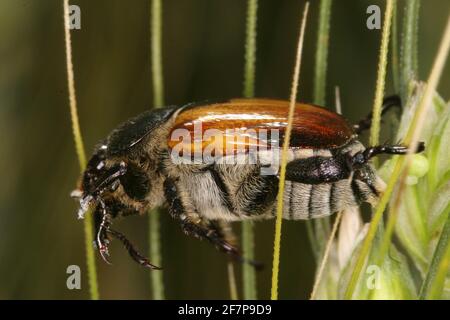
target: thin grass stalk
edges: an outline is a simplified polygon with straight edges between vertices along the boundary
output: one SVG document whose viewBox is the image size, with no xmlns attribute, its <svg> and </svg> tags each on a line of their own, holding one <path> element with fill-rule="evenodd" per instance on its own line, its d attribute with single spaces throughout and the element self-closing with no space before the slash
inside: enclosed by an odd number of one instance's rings
<svg viewBox="0 0 450 320">
<path fill-rule="evenodd" d="M 374 101 L 372 111 L 372 123 L 370 131 L 369 142 L 371 146 L 379 145 L 379 140 L 381 115 L 383 100 L 385 89 L 386 73 L 389 45 L 389 41 L 392 19 L 394 0 L 387 0 L 384 22 L 381 41 L 376 85 Z"/>
<path fill-rule="evenodd" d="M 164 88 L 163 73 L 162 50 L 162 5 L 161 0 L 152 0 L 151 5 L 151 59 L 152 73 L 153 95 L 153 103 L 155 108 L 159 108 L 164 106 Z"/>
<path fill-rule="evenodd" d="M 335 89 L 335 107 L 336 113 L 341 114 L 342 114 L 342 106 L 340 96 L 340 91 L 339 86 L 336 86 Z"/>
<path fill-rule="evenodd" d="M 308 220 L 306 222 L 306 228 L 307 236 L 311 246 L 312 251 L 315 261 L 319 261 L 320 257 L 320 248 L 318 244 L 315 239 L 314 227 L 312 221 Z"/>
<path fill-rule="evenodd" d="M 152 74 L 153 96 L 153 104 L 154 108 L 158 108 L 164 106 L 164 88 L 163 75 L 162 52 L 162 7 L 161 0 L 152 0 L 151 5 L 151 56 Z M 150 255 L 156 266 L 161 266 L 162 264 L 160 225 L 160 214 L 159 210 L 152 210 L 149 214 L 149 247 Z M 152 295 L 154 300 L 162 300 L 165 296 L 164 291 L 163 274 L 162 270 L 155 271 L 151 272 L 150 271 Z"/>
<path fill-rule="evenodd" d="M 369 135 L 369 145 L 374 146 L 379 145 L 379 141 L 381 122 L 381 116 L 383 100 L 385 93 L 385 88 L 387 68 L 390 35 L 394 5 L 395 0 L 388 0 L 387 2 L 384 22 L 381 42 L 376 85 L 374 101 L 372 109 L 372 123 Z M 382 220 L 380 220 L 381 224 L 378 229 L 378 237 L 381 237 L 383 232 L 382 224 Z M 376 168 L 378 165 L 378 159 L 376 158 L 371 161 Z"/>
<path fill-rule="evenodd" d="M 401 71 L 393 69 L 394 85 L 395 90 L 400 90 L 397 88 L 407 88 L 409 83 L 412 78 L 416 77 L 418 70 L 418 46 L 418 21 L 420 4 L 420 0 L 414 0 L 407 3 L 405 9 L 405 15 L 403 23 L 402 46 L 401 59 L 400 63 Z M 383 261 L 391 242 L 395 226 L 397 220 L 400 203 L 400 197 L 397 197 L 393 203 L 389 210 L 389 219 L 385 230 L 376 262 L 380 266 L 383 262 Z M 392 29 L 394 33 L 394 26 L 396 26 L 396 10 L 397 4 L 395 3 L 393 15 L 394 22 Z M 402 194 L 406 185 L 400 185 L 399 189 L 399 193 Z M 392 38 L 397 43 L 397 37 L 396 31 Z M 393 60 L 394 65 L 394 57 L 397 55 L 396 52 L 392 52 Z M 407 97 L 405 93 L 403 96 L 405 103 Z M 395 82 L 396 76 L 401 83 Z"/>
<path fill-rule="evenodd" d="M 245 59 L 244 82 L 244 97 L 249 98 L 254 97 L 255 91 L 255 76 L 256 70 L 255 66 L 256 62 L 256 48 L 257 26 L 257 18 L 258 0 L 248 0 L 247 9 L 246 33 L 245 48 Z"/>
<path fill-rule="evenodd" d="M 315 104 L 323 106 L 326 104 L 326 84 L 327 64 L 329 41 L 331 10 L 332 0 L 321 0 L 319 7 L 318 30 L 317 34 L 315 60 L 313 91 L 313 100 Z M 314 237 L 311 237 L 308 232 L 310 244 L 317 243 L 317 245 L 313 245 L 320 251 L 316 254 L 320 256 L 325 247 L 326 243 L 325 239 L 322 234 L 328 235 L 328 231 L 330 227 L 329 217 L 325 217 L 314 222 L 306 221 L 307 228 L 312 229 L 312 223 L 316 225 L 316 231 L 323 230 L 323 232 L 317 232 L 313 233 Z"/>
<path fill-rule="evenodd" d="M 79 122 L 74 77 L 70 28 L 69 17 L 69 0 L 64 0 L 63 6 L 64 8 L 64 19 L 65 41 L 66 61 L 67 77 L 69 96 L 70 112 L 71 116 L 72 128 L 77 156 L 81 174 L 85 170 L 86 164 L 86 156 Z M 86 252 L 86 258 L 88 273 L 88 278 L 90 297 L 93 300 L 99 300 L 99 293 L 94 251 L 93 244 L 93 226 L 92 215 L 88 211 L 84 219 L 85 248 Z"/>
<path fill-rule="evenodd" d="M 400 86 L 400 76 L 399 71 L 400 73 L 399 59 L 398 36 L 398 29 L 397 25 L 398 17 L 398 5 L 397 1 L 394 1 L 393 6 L 392 20 L 391 35 L 391 59 L 392 75 L 394 91 L 397 94 L 399 94 Z"/>
<path fill-rule="evenodd" d="M 304 38 L 307 17 L 309 6 L 309 2 L 306 2 L 301 23 L 294 70 L 291 92 L 288 119 L 283 145 L 281 163 L 280 162 L 279 189 L 277 199 L 277 212 L 275 228 L 273 261 L 272 276 L 271 299 L 276 301 L 278 298 L 278 283 L 280 258 L 281 244 L 282 217 L 283 211 L 283 199 L 286 171 L 286 164 L 294 114 L 298 88 L 301 62 Z"/>
<path fill-rule="evenodd" d="M 425 92 L 412 122 L 411 126 L 405 139 L 405 144 L 410 145 L 410 149 L 405 159 L 405 168 L 400 176 L 399 183 L 400 187 L 393 200 L 394 205 L 390 211 L 389 217 L 386 230 L 379 253 L 379 262 L 382 262 L 386 254 L 391 243 L 394 230 L 398 215 L 398 209 L 401 197 L 405 189 L 405 181 L 408 175 L 409 168 L 411 164 L 413 151 L 416 149 L 425 121 L 427 112 L 431 107 L 434 92 L 436 89 L 449 53 L 450 43 L 450 15 L 449 17 L 445 32 L 436 58 L 433 67 L 426 85 Z M 436 247 L 432 263 L 438 263 L 433 260 L 440 261 L 445 250 L 439 247 Z M 435 271 L 431 265 L 429 273 Z M 426 283 L 428 278 L 433 276 L 428 274 L 425 281 Z M 443 236 L 446 234 L 443 230 Z"/>
<path fill-rule="evenodd" d="M 418 51 L 419 45 L 418 41 L 419 39 L 418 35 L 419 25 L 420 10 L 421 2 L 420 0 L 415 1 L 415 2 L 413 22 L 414 23 L 413 28 L 412 59 L 412 65 L 413 75 L 414 77 L 418 77 L 419 66 L 419 62 Z"/>
<path fill-rule="evenodd" d="M 447 208 L 447 220 L 442 231 L 440 238 L 437 245 L 430 265 L 427 274 L 420 291 L 419 295 L 420 299 L 438 299 L 441 297 L 446 277 L 450 268 L 450 205 Z"/>
<path fill-rule="evenodd" d="M 255 91 L 255 78 L 256 48 L 257 26 L 257 16 L 258 0 L 248 0 L 247 9 L 246 34 L 245 47 L 244 87 L 243 92 L 244 97 L 249 98 L 254 97 Z M 242 280 L 243 282 L 243 298 L 247 300 L 252 300 L 257 299 L 257 294 L 256 275 L 255 268 L 246 262 L 243 266 Z M 243 255 L 247 261 L 253 261 L 255 256 L 254 251 L 254 227 L 252 221 L 244 221 L 242 224 L 242 243 Z"/>
<path fill-rule="evenodd" d="M 253 300 L 257 299 L 256 274 L 254 267 L 248 263 L 244 263 L 242 266 L 243 297 L 243 299 L 248 300 Z M 255 256 L 254 251 L 254 245 L 255 239 L 253 222 L 249 221 L 243 221 L 242 224 L 242 243 L 243 257 L 248 261 L 254 261 Z"/>
<path fill-rule="evenodd" d="M 379 137 L 382 101 L 384 93 L 386 72 L 389 37 L 391 25 L 393 8 L 393 0 L 387 0 L 383 26 L 378 67 L 378 72 L 376 85 L 376 89 L 372 114 L 373 115 L 369 141 L 370 145 L 377 145 L 379 141 Z M 372 241 L 378 228 L 381 216 L 374 216 L 370 228 L 365 240 L 353 272 L 347 289 L 345 295 L 346 299 L 351 299 L 360 273 L 370 249 Z M 370 238 L 370 242 L 366 240 Z"/>
<path fill-rule="evenodd" d="M 327 263 L 331 247 L 337 231 L 339 223 L 341 219 L 343 212 L 344 211 L 340 211 L 337 215 L 333 225 L 332 231 L 331 232 L 326 246 L 324 252 L 318 271 L 315 282 L 314 281 L 313 289 L 310 296 L 310 300 L 314 300 L 316 297 L 317 292 L 322 279 L 324 270 Z"/>
<path fill-rule="evenodd" d="M 351 299 L 353 295 L 355 287 L 371 246 L 376 231 L 385 209 L 394 189 L 401 175 L 406 178 L 407 174 L 407 170 L 402 170 L 410 165 L 412 153 L 416 149 L 418 142 L 424 123 L 426 114 L 431 106 L 433 95 L 443 71 L 444 65 L 448 55 L 450 46 L 450 17 L 449 17 L 441 43 L 429 77 L 427 81 L 425 91 L 404 140 L 405 144 L 411 146 L 408 154 L 404 157 L 394 157 L 395 165 L 385 191 L 382 196 L 374 214 L 368 232 L 364 241 L 348 286 L 345 295 L 345 299 Z M 387 248 L 381 247 L 380 252 L 386 254 Z M 390 218 L 387 225 L 396 223 Z M 391 235 L 385 233 L 384 237 L 391 237 Z M 382 243 L 391 243 L 385 240 Z M 396 196 L 401 196 L 398 192 Z"/>
<path fill-rule="evenodd" d="M 238 295 L 236 278 L 235 274 L 234 265 L 232 262 L 228 262 L 227 268 L 228 278 L 228 282 L 230 293 L 230 299 L 233 300 L 238 300 Z"/>
<path fill-rule="evenodd" d="M 416 76 L 417 72 L 417 44 L 418 18 L 419 0 L 409 0 L 405 2 L 405 10 L 402 29 L 402 32 L 400 64 L 401 69 L 400 74 L 400 92 L 403 101 L 407 101 L 409 94 L 409 86 L 410 80 Z"/>
<path fill-rule="evenodd" d="M 322 280 L 324 270 L 329 257 L 330 250 L 337 231 L 337 229 L 343 214 L 341 210 L 337 215 L 335 220 L 326 246 L 322 258 L 316 277 L 310 297 L 310 300 L 315 300 L 319 286 Z M 335 105 L 336 113 L 342 114 L 342 109 L 340 95 L 340 91 L 338 85 L 335 88 Z"/>
<path fill-rule="evenodd" d="M 329 35 L 332 0 L 320 0 L 318 28 L 315 58 L 313 93 L 313 100 L 315 104 L 321 105 L 325 105 L 326 99 L 326 84 L 327 62 L 329 43 Z"/>
</svg>

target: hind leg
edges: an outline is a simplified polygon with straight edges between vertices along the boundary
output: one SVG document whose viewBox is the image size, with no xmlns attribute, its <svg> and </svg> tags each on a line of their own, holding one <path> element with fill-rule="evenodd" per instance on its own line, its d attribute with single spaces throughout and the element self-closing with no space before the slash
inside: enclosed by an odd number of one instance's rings
<svg viewBox="0 0 450 320">
<path fill-rule="evenodd" d="M 383 103 L 381 115 L 383 116 L 384 115 L 390 110 L 394 107 L 401 108 L 401 100 L 399 96 L 397 95 L 393 95 L 384 98 Z M 359 134 L 366 130 L 370 129 L 372 122 L 372 113 L 371 111 L 365 118 L 361 120 L 356 124 L 353 127 L 356 133 Z"/>
<path fill-rule="evenodd" d="M 256 217 L 266 213 L 268 209 L 272 207 L 278 195 L 279 180 L 276 175 L 261 175 L 261 166 L 254 166 L 254 169 L 248 172 L 241 180 L 238 187 L 235 191 L 235 211 L 243 215 L 250 217 Z"/>
</svg>

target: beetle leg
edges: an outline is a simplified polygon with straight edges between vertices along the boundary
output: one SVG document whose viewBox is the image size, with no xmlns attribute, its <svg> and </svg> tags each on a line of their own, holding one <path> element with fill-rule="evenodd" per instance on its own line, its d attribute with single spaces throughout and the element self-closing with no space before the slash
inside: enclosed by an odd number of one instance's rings
<svg viewBox="0 0 450 320">
<path fill-rule="evenodd" d="M 108 248 L 110 241 L 108 238 L 108 234 L 116 238 L 121 241 L 132 258 L 138 263 L 142 265 L 151 269 L 162 269 L 150 263 L 148 259 L 143 256 L 137 251 L 132 243 L 121 233 L 111 228 L 111 217 L 110 213 L 108 213 L 105 202 L 100 198 L 99 200 L 98 198 L 99 206 L 94 214 L 95 222 L 95 232 L 96 238 L 95 243 L 99 251 L 102 258 L 106 263 L 111 264 L 108 258 L 109 256 L 109 250 Z"/>
<path fill-rule="evenodd" d="M 383 100 L 383 104 L 381 114 L 381 116 L 385 115 L 388 111 L 395 107 L 401 108 L 401 100 L 399 96 L 397 95 L 390 95 L 392 96 L 385 97 Z M 366 130 L 370 129 L 372 122 L 372 112 L 371 112 L 363 119 L 353 126 L 354 130 L 358 135 L 362 132 Z"/>
<path fill-rule="evenodd" d="M 185 203 L 189 199 L 182 199 L 175 183 L 168 178 L 164 183 L 164 189 L 166 198 L 169 205 L 169 212 L 172 217 L 180 221 L 181 227 L 185 234 L 192 236 L 201 240 L 205 239 L 211 242 L 219 250 L 229 255 L 234 259 L 241 262 L 247 262 L 257 267 L 261 264 L 253 261 L 246 261 L 242 256 L 240 251 L 226 239 L 221 226 L 211 221 L 200 218 L 197 213 L 186 209 Z"/>
<path fill-rule="evenodd" d="M 259 166 L 253 166 L 253 169 L 245 174 L 243 172 L 238 183 L 238 187 L 235 191 L 235 206 L 234 211 L 249 217 L 256 216 L 266 213 L 276 200 L 278 192 L 279 179 L 275 174 L 269 175 L 262 174 L 263 167 Z"/>
<path fill-rule="evenodd" d="M 407 146 L 401 145 L 380 145 L 376 146 L 367 148 L 363 151 L 358 152 L 351 157 L 351 163 L 354 164 L 359 165 L 367 163 L 371 158 L 380 154 L 390 154 L 403 155 L 407 153 L 409 149 Z M 417 149 L 414 151 L 417 153 L 424 151 L 425 147 L 424 142 L 419 142 Z"/>
<path fill-rule="evenodd" d="M 109 256 L 109 251 L 108 249 L 109 241 L 107 238 L 107 233 L 110 227 L 110 217 L 106 210 L 106 206 L 103 200 L 99 198 L 99 202 L 101 211 L 96 210 L 95 214 L 96 244 L 102 258 L 106 263 L 111 264 L 108 258 Z"/>
<path fill-rule="evenodd" d="M 109 228 L 106 231 L 114 237 L 121 241 L 132 258 L 134 260 L 141 265 L 155 270 L 160 270 L 163 269 L 150 263 L 150 261 L 136 250 L 133 244 L 121 233 L 113 229 Z"/>
<path fill-rule="evenodd" d="M 208 221 L 208 227 L 215 230 L 215 231 L 223 240 L 226 243 L 234 248 L 235 248 L 236 252 L 230 252 L 225 251 L 225 253 L 229 253 L 230 257 L 234 260 L 236 260 L 241 263 L 247 263 L 251 265 L 257 269 L 257 270 L 261 270 L 264 266 L 262 262 L 255 260 L 251 260 L 245 259 L 242 255 L 239 250 L 236 249 L 236 237 L 233 231 L 229 222 L 223 221 Z M 221 250 L 220 246 L 218 250 Z"/>
<path fill-rule="evenodd" d="M 307 184 L 318 184 L 334 182 L 347 178 L 351 175 L 352 166 L 351 168 L 352 161 L 347 158 L 347 154 L 339 156 L 331 157 L 314 156 L 302 159 L 296 159 L 288 163 L 286 167 L 286 180 Z"/>
</svg>

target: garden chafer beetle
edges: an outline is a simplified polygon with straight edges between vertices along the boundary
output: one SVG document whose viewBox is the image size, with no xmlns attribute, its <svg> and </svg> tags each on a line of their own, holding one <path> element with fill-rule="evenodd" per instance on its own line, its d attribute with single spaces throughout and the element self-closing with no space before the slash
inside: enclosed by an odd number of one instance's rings
<svg viewBox="0 0 450 320">
<path fill-rule="evenodd" d="M 178 221 L 186 234 L 211 241 L 217 248 L 241 260 L 239 249 L 227 239 L 221 221 L 236 221 L 275 218 L 279 179 L 280 154 L 286 129 L 289 101 L 266 99 L 234 99 L 218 103 L 190 104 L 180 107 L 173 106 L 146 112 L 122 124 L 97 146 L 83 175 L 80 187 L 74 194 L 80 201 L 79 217 L 83 217 L 88 208 L 93 207 L 95 226 L 95 242 L 104 260 L 108 261 L 108 246 L 110 239 L 116 238 L 123 242 L 133 259 L 142 265 L 155 269 L 159 268 L 138 252 L 125 236 L 111 227 L 112 219 L 133 214 L 143 214 L 156 207 L 167 207 L 169 214 Z M 292 220 L 319 218 L 359 205 L 363 202 L 376 203 L 384 189 L 385 185 L 370 163 L 371 158 L 380 154 L 405 154 L 409 148 L 400 144 L 365 147 L 358 139 L 358 134 L 371 126 L 370 116 L 352 127 L 340 114 L 312 104 L 296 103 L 286 171 L 283 218 Z M 385 100 L 383 112 L 400 103 L 395 97 Z M 421 143 L 417 151 L 422 151 L 425 146 Z"/>
</svg>

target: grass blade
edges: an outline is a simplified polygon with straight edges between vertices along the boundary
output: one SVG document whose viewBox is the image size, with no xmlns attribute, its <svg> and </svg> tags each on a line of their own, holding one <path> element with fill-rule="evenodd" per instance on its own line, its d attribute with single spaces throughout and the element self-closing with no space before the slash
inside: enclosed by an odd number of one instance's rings
<svg viewBox="0 0 450 320">
<path fill-rule="evenodd" d="M 78 158 L 81 174 L 85 170 L 86 164 L 86 158 L 85 151 L 80 128 L 77 107 L 73 65 L 71 39 L 69 19 L 69 0 L 64 0 L 64 20 L 65 42 L 67 77 L 69 94 L 69 99 L 71 119 L 76 151 Z M 85 215 L 84 222 L 85 244 L 90 296 L 92 300 L 99 300 L 99 293 L 94 251 L 93 244 L 93 222 L 92 216 L 89 212 Z"/>
<path fill-rule="evenodd" d="M 415 150 L 424 124 L 426 114 L 431 106 L 432 99 L 442 73 L 450 48 L 450 18 L 449 16 L 445 31 L 439 49 L 426 85 L 425 92 L 415 113 L 404 142 L 411 147 L 406 157 L 396 157 L 395 167 L 391 176 L 388 182 L 387 187 L 377 207 L 374 215 L 367 235 L 365 239 L 347 290 L 345 295 L 347 299 L 351 298 L 358 279 L 371 245 L 374 235 L 390 197 L 397 182 L 401 179 L 399 185 L 403 184 L 407 176 L 409 167 L 411 162 L 412 150 Z M 383 243 L 390 243 L 391 234 L 387 231 L 384 236 Z M 394 230 L 390 226 L 396 222 L 391 218 L 397 216 L 395 215 L 388 219 L 388 230 Z M 380 249 L 381 254 L 386 254 L 387 248 L 384 247 Z M 402 192 L 398 191 L 395 197 L 400 197 Z M 387 241 L 385 237 L 389 237 Z M 393 203 L 396 203 L 396 198 Z"/>
<path fill-rule="evenodd" d="M 412 121 L 416 120 L 417 124 L 412 132 L 407 136 L 411 141 L 411 146 L 416 146 L 419 140 L 421 132 L 423 128 L 426 114 L 431 105 L 433 94 L 437 86 L 450 51 L 450 15 L 449 15 L 443 38 L 440 45 L 436 59 L 435 59 L 431 73 L 427 83 L 424 96 L 418 111 Z M 431 264 L 423 286 L 421 297 L 426 296 L 430 298 L 437 298 L 442 289 L 443 283 L 445 280 L 445 276 L 448 271 L 450 244 L 449 246 L 450 230 L 450 214 L 449 214 L 437 246 L 435 250 Z M 408 153 L 407 169 L 411 162 L 411 153 Z M 406 179 L 407 171 L 406 169 L 402 183 Z M 397 194 L 397 197 L 401 196 Z"/>
<path fill-rule="evenodd" d="M 153 95 L 153 103 L 155 108 L 164 106 L 164 92 L 163 79 L 162 56 L 162 7 L 161 0 L 152 0 L 151 5 L 151 57 L 152 73 Z M 149 214 L 149 246 L 150 256 L 155 265 L 160 266 L 162 265 L 161 245 L 160 234 L 160 212 L 157 210 L 152 210 Z M 161 300 L 165 298 L 164 291 L 163 274 L 162 270 L 150 272 L 152 293 L 155 300 Z"/>
<path fill-rule="evenodd" d="M 325 106 L 326 104 L 326 85 L 327 63 L 329 43 L 329 36 L 332 0 L 321 0 L 319 10 L 318 28 L 316 44 L 315 63 L 314 73 L 313 94 L 313 102 L 318 105 Z M 306 221 L 307 228 L 311 230 L 313 229 L 313 223 L 315 225 L 313 236 L 309 238 L 311 245 L 318 250 L 316 255 L 320 257 L 325 250 L 326 242 L 326 238 L 328 237 L 330 226 L 329 217 L 325 217 L 314 221 Z"/>
<path fill-rule="evenodd" d="M 245 59 L 244 82 L 244 96 L 248 98 L 254 97 L 255 89 L 255 74 L 256 52 L 257 23 L 257 18 L 258 0 L 248 0 L 247 14 L 246 29 L 245 52 Z"/>
<path fill-rule="evenodd" d="M 401 70 L 400 73 L 400 90 L 402 101 L 407 101 L 409 94 L 409 82 L 417 76 L 417 61 L 418 53 L 417 55 L 418 33 L 418 12 L 420 0 L 409 0 L 405 2 L 405 10 L 402 29 L 402 37 L 400 63 Z"/>
<path fill-rule="evenodd" d="M 373 111 L 372 125 L 370 133 L 370 145 L 378 145 L 379 137 L 381 114 L 381 109 L 384 92 L 386 71 L 388 47 L 392 16 L 393 6 L 393 0 L 387 0 L 380 49 L 380 53 L 378 67 L 378 71 Z M 382 213 L 378 215 L 373 215 L 373 219 L 357 260 L 347 288 L 345 294 L 345 299 L 351 299 L 357 283 L 360 274 L 370 250 L 371 244 L 374 238 L 380 222 L 381 221 Z M 382 202 L 380 201 L 379 208 Z"/>
<path fill-rule="evenodd" d="M 255 90 L 255 69 L 256 57 L 257 15 L 258 0 L 248 0 L 247 9 L 246 34 L 245 47 L 244 87 L 243 93 L 246 98 L 250 98 L 254 96 Z M 243 273 L 242 277 L 243 285 L 243 298 L 249 300 L 257 299 L 256 273 L 255 268 L 247 263 L 243 264 Z M 242 244 L 243 256 L 249 261 L 254 261 L 254 227 L 252 221 L 244 221 L 242 224 Z"/>
<path fill-rule="evenodd" d="M 380 126 L 381 118 L 381 112 L 383 101 L 384 94 L 385 90 L 386 72 L 388 52 L 393 9 L 394 0 L 388 0 L 387 2 L 384 20 L 381 43 L 380 48 L 380 52 L 378 66 L 378 73 L 377 78 L 375 95 L 373 107 L 372 112 L 372 124 L 370 132 L 369 144 L 372 146 L 378 145 L 379 143 Z"/>
<path fill-rule="evenodd" d="M 228 278 L 228 282 L 230 293 L 230 299 L 233 300 L 238 300 L 238 295 L 236 278 L 234 268 L 233 262 L 228 262 L 227 268 Z"/>
<path fill-rule="evenodd" d="M 391 58 L 392 72 L 394 92 L 399 93 L 400 87 L 399 89 L 400 84 L 399 63 L 398 34 L 398 30 L 397 23 L 398 19 L 397 15 L 398 7 L 397 1 L 394 1 L 393 6 L 392 20 L 391 37 Z"/>
<path fill-rule="evenodd" d="M 447 220 L 442 232 L 434 253 L 431 263 L 424 282 L 419 293 L 420 299 L 437 299 L 441 296 L 446 276 L 449 271 L 450 263 L 450 205 L 447 209 Z"/>
<path fill-rule="evenodd" d="M 151 5 L 151 61 L 152 73 L 153 95 L 153 103 L 155 108 L 159 108 L 164 106 L 164 87 L 163 74 L 162 51 L 162 7 L 161 0 L 152 0 Z"/>
<path fill-rule="evenodd" d="M 318 289 L 322 279 L 324 270 L 327 263 L 331 247 L 337 231 L 339 223 L 341 219 L 343 212 L 344 211 L 340 211 L 337 215 L 333 225 L 333 227 L 328 240 L 317 274 L 316 279 L 313 286 L 313 289 L 310 296 L 310 300 L 314 300 L 316 296 L 317 292 Z"/>
<path fill-rule="evenodd" d="M 282 156 L 280 165 L 279 182 L 279 189 L 277 199 L 277 212 L 275 228 L 273 262 L 272 275 L 271 300 L 278 300 L 278 283 L 280 258 L 281 244 L 282 217 L 283 211 L 283 199 L 286 170 L 286 164 L 294 114 L 297 95 L 301 62 L 305 30 L 309 6 L 309 2 L 306 2 L 301 23 L 294 70 L 292 85 L 291 89 L 290 104 L 288 120 L 283 145 Z"/>
<path fill-rule="evenodd" d="M 327 62 L 329 43 L 329 35 L 331 11 L 332 0 L 320 0 L 319 21 L 317 38 L 315 59 L 313 99 L 314 103 L 322 106 L 325 105 L 326 99 L 326 84 Z"/>
</svg>

